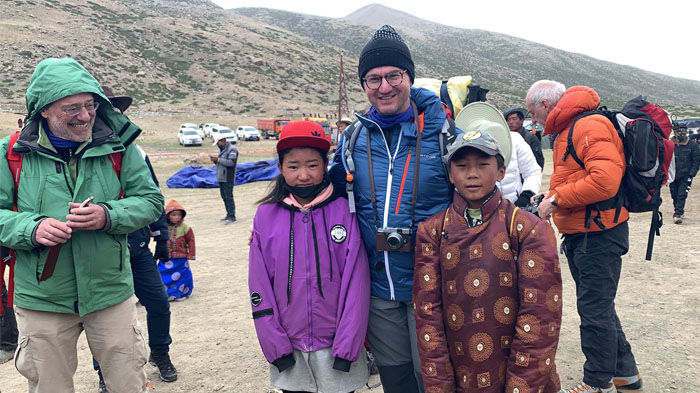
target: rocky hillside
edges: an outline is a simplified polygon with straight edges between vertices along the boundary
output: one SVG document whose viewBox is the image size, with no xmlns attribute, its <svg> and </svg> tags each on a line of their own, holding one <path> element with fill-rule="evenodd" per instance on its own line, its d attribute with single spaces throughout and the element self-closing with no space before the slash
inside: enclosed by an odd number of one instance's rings
<svg viewBox="0 0 700 393">
<path fill-rule="evenodd" d="M 0 110 L 20 112 L 24 110 L 24 92 L 36 63 L 46 57 L 73 56 L 116 92 L 133 96 L 135 110 L 239 115 L 252 117 L 282 115 L 293 117 L 310 112 L 330 114 L 337 108 L 340 53 L 344 53 L 350 106 L 354 107 L 365 102 L 356 74 L 359 51 L 375 29 L 387 21 L 397 27 L 411 47 L 419 76 L 442 77 L 469 74 L 482 86 L 490 89 L 489 98 L 500 106 L 521 104 L 527 87 L 535 80 L 547 77 L 560 80 L 568 85 L 585 84 L 595 87 L 613 108 L 636 94 L 647 93 L 651 99 L 681 115 L 700 115 L 700 82 L 673 78 L 566 52 L 501 34 L 442 26 L 401 12 L 376 5 L 365 7 L 344 18 L 334 19 L 259 8 L 245 8 L 226 11 L 207 0 L 2 0 L 0 6 Z"/>
</svg>

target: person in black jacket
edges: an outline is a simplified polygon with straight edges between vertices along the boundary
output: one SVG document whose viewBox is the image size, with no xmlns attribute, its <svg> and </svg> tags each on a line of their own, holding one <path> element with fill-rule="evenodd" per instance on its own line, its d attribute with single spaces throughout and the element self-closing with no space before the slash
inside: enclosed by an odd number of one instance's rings
<svg viewBox="0 0 700 393">
<path fill-rule="evenodd" d="M 670 190 L 674 205 L 674 210 L 673 221 L 676 225 L 682 223 L 686 199 L 691 187 L 693 178 L 697 173 L 700 168 L 700 148 L 696 142 L 688 138 L 687 126 L 683 124 L 674 123 L 675 147 L 674 151 L 676 172 L 674 181 L 670 185 Z"/>
<path fill-rule="evenodd" d="M 172 382 L 177 380 L 178 374 L 169 357 L 169 346 L 173 342 L 169 332 L 171 315 L 167 293 L 155 261 L 160 260 L 166 262 L 170 259 L 167 244 L 169 233 L 164 211 L 159 219 L 153 223 L 129 234 L 128 239 L 135 294 L 141 304 L 146 308 L 148 336 L 150 350 L 149 363 L 157 367 L 160 379 L 166 382 Z M 125 96 L 115 96 L 109 87 L 102 86 L 103 90 L 112 103 L 115 109 L 122 113 L 130 106 L 133 98 Z M 93 359 L 94 368 L 98 372 L 100 393 L 108 393 L 98 362 Z M 147 155 L 141 148 L 137 146 L 148 166 L 155 184 L 159 185 L 157 178 Z M 149 245 L 151 237 L 156 241 L 155 252 L 151 252 Z"/>
<path fill-rule="evenodd" d="M 504 112 L 504 117 L 511 132 L 518 132 L 528 144 L 532 151 L 536 161 L 542 171 L 544 167 L 544 158 L 541 146 L 541 141 L 537 136 L 526 130 L 523 126 L 525 115 L 527 112 L 524 108 L 512 107 Z"/>
</svg>

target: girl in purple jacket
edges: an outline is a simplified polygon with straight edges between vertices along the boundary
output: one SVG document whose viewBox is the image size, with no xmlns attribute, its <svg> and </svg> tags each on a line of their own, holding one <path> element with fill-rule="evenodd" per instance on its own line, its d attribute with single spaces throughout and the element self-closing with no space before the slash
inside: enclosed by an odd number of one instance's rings
<svg viewBox="0 0 700 393">
<path fill-rule="evenodd" d="M 290 122 L 283 128 L 277 146 L 280 174 L 271 186 L 270 192 L 261 201 L 254 220 L 252 242 L 250 246 L 249 285 L 253 316 L 259 342 L 270 367 L 271 384 L 286 392 L 305 392 L 346 393 L 362 387 L 368 380 L 364 343 L 369 311 L 369 268 L 356 217 L 348 212 L 348 201 L 335 193 L 327 173 L 329 142 L 322 127 L 313 121 Z"/>
</svg>

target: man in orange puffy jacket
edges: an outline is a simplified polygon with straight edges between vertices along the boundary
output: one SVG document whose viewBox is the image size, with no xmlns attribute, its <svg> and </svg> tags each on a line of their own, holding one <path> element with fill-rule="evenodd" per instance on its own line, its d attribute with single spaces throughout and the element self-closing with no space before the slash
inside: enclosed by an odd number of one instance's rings
<svg viewBox="0 0 700 393">
<path fill-rule="evenodd" d="M 626 169 L 623 143 L 612 124 L 603 115 L 593 115 L 582 118 L 576 123 L 572 137 L 574 149 L 584 164 L 585 170 L 571 157 L 565 157 L 570 127 L 583 112 L 595 110 L 600 105 L 600 98 L 594 90 L 585 86 L 574 86 L 567 90 L 562 83 L 542 79 L 532 85 L 526 96 L 527 109 L 532 115 L 533 123 L 544 124 L 544 135 L 551 135 L 556 138 L 553 144 L 553 159 L 554 167 L 549 189 L 538 208 L 539 216 L 547 219 L 551 215 L 563 239 L 562 248 L 567 258 L 571 273 L 576 285 L 577 307 L 581 320 L 580 330 L 582 351 L 586 357 L 583 380 L 577 387 L 561 392 L 602 393 L 615 393 L 617 386 L 632 390 L 641 389 L 642 384 L 631 348 L 622 329 L 614 304 L 621 270 L 622 257 L 629 249 L 628 211 L 623 207 L 616 218 L 615 204 L 609 202 L 617 193 Z M 586 206 L 592 207 L 592 220 L 586 220 Z"/>
</svg>

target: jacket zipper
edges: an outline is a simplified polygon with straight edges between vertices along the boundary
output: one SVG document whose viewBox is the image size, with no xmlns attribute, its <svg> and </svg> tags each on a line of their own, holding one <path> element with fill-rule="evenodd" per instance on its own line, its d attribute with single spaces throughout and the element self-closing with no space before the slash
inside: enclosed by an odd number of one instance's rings
<svg viewBox="0 0 700 393">
<path fill-rule="evenodd" d="M 304 211 L 304 215 L 302 218 L 304 225 L 304 237 L 306 255 L 303 260 L 305 261 L 307 290 L 307 315 L 308 343 L 307 343 L 309 351 L 313 351 L 313 329 L 312 306 L 311 296 L 312 290 L 311 279 L 309 267 L 310 257 L 311 254 L 309 250 L 309 230 L 308 226 L 309 216 L 308 218 L 309 211 Z"/>
<path fill-rule="evenodd" d="M 381 127 L 370 119 L 368 119 L 376 125 L 380 132 L 385 143 L 385 147 L 390 158 L 390 163 L 387 178 L 387 183 L 384 208 L 383 213 L 383 218 L 382 227 L 386 227 L 388 222 L 388 217 L 390 206 L 391 191 L 393 176 L 394 162 L 399 150 L 401 144 L 403 133 L 403 127 L 401 129 L 394 154 L 392 155 L 387 141 Z M 390 298 L 393 302 L 395 299 L 395 291 L 393 281 L 391 276 L 388 251 L 383 251 L 385 269 L 390 291 Z"/>
</svg>

